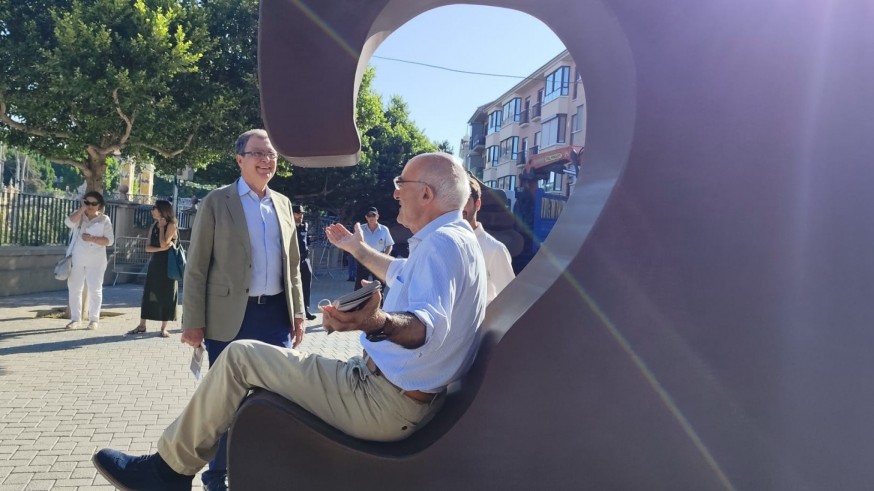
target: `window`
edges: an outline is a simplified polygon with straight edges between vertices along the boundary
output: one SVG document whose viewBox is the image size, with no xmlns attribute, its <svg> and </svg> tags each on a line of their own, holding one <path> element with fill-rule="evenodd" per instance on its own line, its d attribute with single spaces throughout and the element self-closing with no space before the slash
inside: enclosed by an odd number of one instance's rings
<svg viewBox="0 0 874 491">
<path fill-rule="evenodd" d="M 583 130 L 585 114 L 584 109 L 584 104 L 577 107 L 576 113 L 572 117 L 571 125 L 573 132 L 578 132 Z"/>
<path fill-rule="evenodd" d="M 521 98 L 515 98 L 504 104 L 502 109 L 503 113 L 503 121 L 511 121 L 518 122 L 520 121 L 521 107 Z"/>
<path fill-rule="evenodd" d="M 563 177 L 565 176 L 562 174 L 557 174 L 553 172 L 553 176 L 550 178 L 553 183 L 552 191 L 561 191 L 562 189 Z"/>
<path fill-rule="evenodd" d="M 496 189 L 515 190 L 516 177 L 514 174 L 509 176 L 505 176 L 497 179 Z"/>
<path fill-rule="evenodd" d="M 542 124 L 542 132 L 543 146 L 546 147 L 560 143 L 566 143 L 566 120 L 567 116 L 564 114 L 560 114 Z"/>
<path fill-rule="evenodd" d="M 575 67 L 575 74 L 573 88 L 573 99 L 577 99 L 578 95 L 578 91 L 579 87 L 582 83 L 582 77 L 577 67 L 576 69 Z"/>
<path fill-rule="evenodd" d="M 486 161 L 492 165 L 492 166 L 496 166 L 498 162 L 500 152 L 500 148 L 497 146 L 491 146 L 487 148 Z"/>
<path fill-rule="evenodd" d="M 526 157 L 528 154 L 528 139 L 527 137 L 522 139 L 521 150 L 520 155 L 522 159 L 517 161 L 520 163 L 524 163 L 527 161 Z"/>
<path fill-rule="evenodd" d="M 566 66 L 563 66 L 548 75 L 546 79 L 545 91 L 543 100 L 544 104 L 549 102 L 561 96 L 567 96 L 569 92 L 569 85 L 570 67 Z"/>
<path fill-rule="evenodd" d="M 487 134 L 495 133 L 501 129 L 502 114 L 502 110 L 497 110 L 490 113 L 489 118 L 489 124 Z"/>
<path fill-rule="evenodd" d="M 524 107 L 521 118 L 521 123 L 524 124 L 529 123 L 532 116 L 531 113 L 531 100 L 530 96 L 525 99 Z"/>
<path fill-rule="evenodd" d="M 562 189 L 563 179 L 564 175 L 560 173 L 550 172 L 549 175 L 548 180 L 542 181 L 537 186 L 545 191 L 561 191 Z"/>
<path fill-rule="evenodd" d="M 585 115 L 584 104 L 577 107 L 576 113 L 572 115 L 571 124 L 572 131 L 571 140 L 571 145 L 581 145 L 584 140 L 582 132 L 585 130 Z"/>
<path fill-rule="evenodd" d="M 518 159 L 519 143 L 519 138 L 515 136 L 501 141 L 500 146 L 500 156 L 502 160 L 509 159 L 514 160 Z"/>
</svg>

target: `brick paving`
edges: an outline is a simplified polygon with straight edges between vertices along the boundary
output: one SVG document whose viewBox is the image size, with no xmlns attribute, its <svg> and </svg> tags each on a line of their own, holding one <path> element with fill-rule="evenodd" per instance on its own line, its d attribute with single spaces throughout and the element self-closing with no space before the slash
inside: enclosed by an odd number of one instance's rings
<svg viewBox="0 0 874 491">
<path fill-rule="evenodd" d="M 148 322 L 149 334 L 134 337 L 122 335 L 137 325 L 142 286 L 137 284 L 104 287 L 103 317 L 98 330 L 64 330 L 67 320 L 36 317 L 40 314 L 66 305 L 67 290 L 21 296 L 0 298 L 0 491 L 25 490 L 86 490 L 113 489 L 93 468 L 90 458 L 97 449 L 108 446 L 135 453 L 154 453 L 160 432 L 171 422 L 189 399 L 197 384 L 189 370 L 191 348 L 180 343 L 179 322 L 171 323 L 171 338 L 158 337 L 158 322 Z M 343 359 L 361 352 L 356 333 L 337 333 L 327 336 L 318 318 L 306 323 L 306 336 L 299 349 Z M 312 307 L 314 314 L 319 298 L 335 298 L 352 290 L 352 283 L 345 281 L 345 271 L 336 270 L 332 279 L 326 274 L 313 280 Z M 195 478 L 195 490 L 201 483 Z"/>
</svg>

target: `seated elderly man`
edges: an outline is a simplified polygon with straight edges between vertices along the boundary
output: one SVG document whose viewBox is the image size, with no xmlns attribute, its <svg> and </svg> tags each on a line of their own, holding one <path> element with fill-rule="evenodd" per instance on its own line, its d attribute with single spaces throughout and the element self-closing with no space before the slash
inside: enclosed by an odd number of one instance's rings
<svg viewBox="0 0 874 491">
<path fill-rule="evenodd" d="M 324 310 L 324 325 L 329 332 L 359 330 L 365 355 L 342 361 L 244 339 L 230 344 L 211 369 L 180 416 L 162 433 L 156 454 L 137 457 L 109 449 L 99 450 L 91 460 L 101 474 L 121 490 L 190 489 L 193 476 L 214 456 L 220 436 L 229 428 L 238 406 L 252 388 L 260 387 L 284 396 L 350 436 L 376 441 L 394 441 L 404 439 L 428 422 L 441 407 L 446 387 L 466 373 L 476 355 L 487 296 L 485 262 L 478 242 L 461 212 L 469 196 L 468 179 L 462 167 L 448 154 L 436 153 L 414 156 L 394 180 L 394 197 L 400 204 L 399 222 L 412 230 L 409 258 L 393 258 L 367 246 L 357 223 L 353 233 L 338 224 L 326 230 L 332 244 L 348 252 L 391 287 L 381 308 L 382 295 L 376 291 L 360 311 L 342 312 L 328 306 Z"/>
</svg>

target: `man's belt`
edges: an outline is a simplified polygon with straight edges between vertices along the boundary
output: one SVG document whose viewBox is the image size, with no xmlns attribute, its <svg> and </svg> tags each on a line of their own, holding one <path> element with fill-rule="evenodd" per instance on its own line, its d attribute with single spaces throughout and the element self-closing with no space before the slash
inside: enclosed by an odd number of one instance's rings
<svg viewBox="0 0 874 491">
<path fill-rule="evenodd" d="M 263 305 L 277 300 L 281 298 L 284 292 L 273 295 L 248 296 L 248 303 L 252 304 Z"/>
<path fill-rule="evenodd" d="M 438 393 L 429 393 L 416 390 L 405 390 L 393 384 L 386 378 L 385 381 L 400 391 L 406 396 L 420 403 L 429 403 L 440 394 Z M 376 365 L 370 356 L 366 356 L 366 366 L 374 376 L 382 376 L 382 373 Z"/>
</svg>

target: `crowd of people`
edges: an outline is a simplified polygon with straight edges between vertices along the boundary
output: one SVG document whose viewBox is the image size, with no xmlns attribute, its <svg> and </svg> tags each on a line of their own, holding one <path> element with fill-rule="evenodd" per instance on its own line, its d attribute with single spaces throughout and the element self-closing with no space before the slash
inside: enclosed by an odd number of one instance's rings
<svg viewBox="0 0 874 491">
<path fill-rule="evenodd" d="M 430 421 L 440 409 L 447 386 L 464 375 L 476 356 L 486 306 L 514 276 L 506 247 L 486 233 L 476 217 L 481 204 L 480 187 L 452 155 L 428 152 L 411 158 L 394 181 L 393 198 L 399 203 L 398 223 L 410 230 L 409 257 L 392 257 L 393 238 L 374 207 L 366 211 L 364 224 L 356 223 L 351 230 L 338 223 L 325 227 L 326 238 L 356 262 L 355 290 L 377 279 L 388 289 L 378 290 L 358 310 L 342 311 L 331 305 L 320 307 L 323 327 L 328 331 L 359 331 L 363 354 L 343 361 L 297 350 L 304 336 L 303 321 L 317 318 L 310 310 L 311 269 L 307 229 L 302 207 L 267 186 L 276 172 L 277 154 L 265 130 L 249 130 L 238 138 L 234 151 L 241 178 L 212 192 L 198 203 L 184 277 L 182 329 L 181 341 L 193 348 L 206 348 L 210 368 L 180 416 L 163 432 L 154 455 L 132 456 L 110 448 L 98 451 L 91 460 L 106 480 L 123 489 L 190 489 L 195 474 L 206 465 L 202 478 L 204 490 L 227 490 L 226 434 L 239 404 L 253 387 L 262 387 L 291 400 L 344 433 L 371 441 L 403 440 Z M 88 287 L 92 329 L 99 318 L 102 276 L 106 266 L 106 249 L 114 240 L 101 195 L 92 192 L 66 221 L 76 239 L 72 246 L 74 270 L 69 279 L 71 328 L 79 324 L 83 282 Z M 152 254 L 142 298 L 140 322 L 128 335 L 145 333 L 147 320 L 161 321 L 161 336 L 167 336 L 167 323 L 176 319 L 177 282 L 167 275 L 168 252 L 179 238 L 170 202 L 158 201 L 154 206 L 146 251 Z"/>
</svg>

